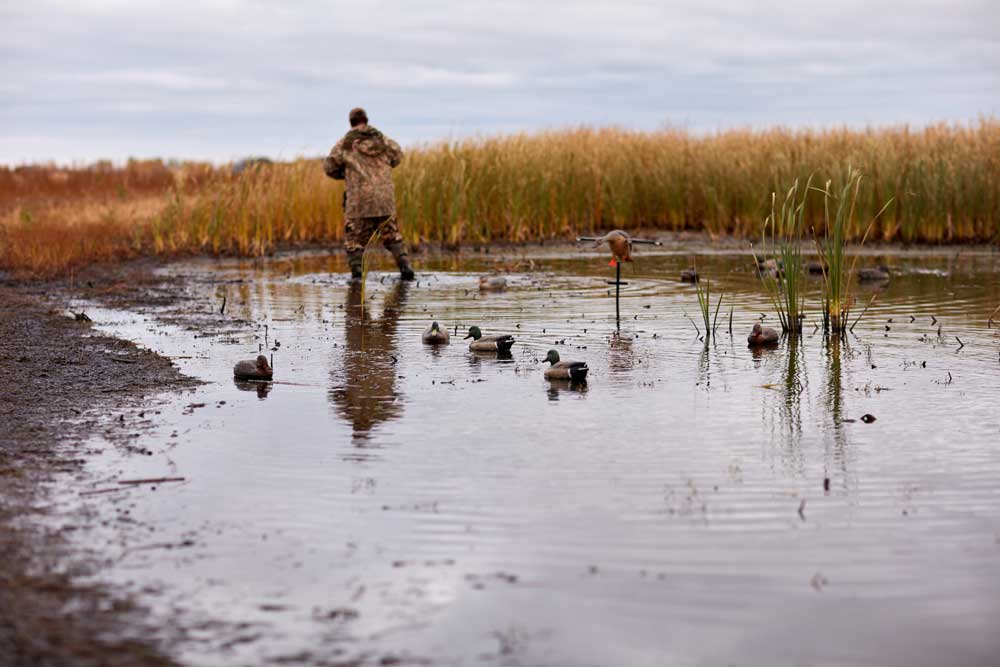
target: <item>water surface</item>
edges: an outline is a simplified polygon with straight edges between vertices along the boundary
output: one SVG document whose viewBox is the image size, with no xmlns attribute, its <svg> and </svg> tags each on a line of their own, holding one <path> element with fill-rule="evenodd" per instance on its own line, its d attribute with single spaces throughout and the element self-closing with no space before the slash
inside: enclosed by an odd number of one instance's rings
<svg viewBox="0 0 1000 667">
<path fill-rule="evenodd" d="M 815 329 L 817 296 L 812 293 L 805 335 L 771 350 L 748 351 L 745 336 L 761 315 L 773 326 L 775 315 L 745 253 L 697 252 L 698 268 L 724 296 L 717 335 L 705 345 L 688 318 L 699 319 L 694 288 L 677 280 L 690 255 L 642 250 L 623 278 L 621 335 L 617 335 L 604 255 L 533 252 L 503 259 L 482 255 L 426 260 L 418 284 L 399 284 L 390 273 L 372 272 L 364 296 L 346 285 L 343 258 L 312 255 L 255 262 L 195 262 L 166 269 L 192 298 L 181 306 L 134 313 L 91 309 L 100 327 L 163 353 L 208 384 L 159 408 L 158 428 L 140 442 L 151 456 L 105 454 L 95 466 L 108 480 L 173 474 L 187 481 L 125 491 L 114 502 L 151 535 L 120 549 L 106 576 L 149 598 L 158 613 L 198 620 L 182 647 L 184 660 L 203 665 L 336 663 L 587 665 L 996 664 L 1000 649 L 1000 337 L 986 320 L 1000 301 L 997 255 L 904 254 L 858 261 L 891 264 L 891 281 L 857 289 L 859 305 L 878 296 L 852 334 L 832 341 Z M 583 387 L 546 382 L 541 361 L 549 348 L 590 365 L 590 381 Z M 461 339 L 471 324 L 519 338 L 510 359 L 471 353 Z M 262 386 L 233 383 L 231 365 L 260 351 L 273 356 L 277 383 Z M 433 319 L 458 333 L 447 348 L 422 346 L 419 333 Z M 502 294 L 479 294 L 477 276 L 498 268 L 509 272 L 510 288 Z M 217 633 L 212 618 L 230 623 Z"/>
</svg>

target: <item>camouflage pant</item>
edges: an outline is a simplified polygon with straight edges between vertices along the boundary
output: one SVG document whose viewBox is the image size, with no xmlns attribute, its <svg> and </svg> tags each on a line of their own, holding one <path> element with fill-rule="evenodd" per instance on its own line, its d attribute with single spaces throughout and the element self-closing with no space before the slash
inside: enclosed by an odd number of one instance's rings
<svg viewBox="0 0 1000 667">
<path fill-rule="evenodd" d="M 363 250 L 374 233 L 381 228 L 380 238 L 382 245 L 388 249 L 392 246 L 403 242 L 403 238 L 399 230 L 398 222 L 394 216 L 376 216 L 378 217 L 347 218 L 345 225 L 345 234 L 344 247 L 348 253 Z"/>
</svg>

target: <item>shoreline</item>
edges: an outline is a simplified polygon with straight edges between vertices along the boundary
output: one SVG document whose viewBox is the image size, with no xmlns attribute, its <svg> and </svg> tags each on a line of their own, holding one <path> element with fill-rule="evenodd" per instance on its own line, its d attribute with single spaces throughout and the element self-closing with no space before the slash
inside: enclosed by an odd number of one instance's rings
<svg viewBox="0 0 1000 667">
<path fill-rule="evenodd" d="M 0 663 L 7 665 L 56 665 L 165 666 L 175 664 L 162 642 L 156 639 L 141 603 L 102 586 L 80 582 L 101 568 L 107 554 L 83 552 L 71 546 L 66 536 L 73 531 L 88 530 L 96 518 L 90 507 L 64 508 L 54 489 L 58 483 L 86 484 L 87 441 L 97 435 L 114 448 L 129 448 L 128 442 L 150 424 L 141 415 L 160 396 L 194 387 L 197 383 L 181 374 L 168 360 L 126 341 L 94 333 L 89 322 L 73 320 L 64 309 L 76 290 L 62 281 L 0 286 L 0 338 L 7 344 L 0 356 L 0 378 L 7 388 L 0 410 L 7 432 L 0 450 L 0 550 L 6 555 L 0 561 Z M 128 269 L 90 278 L 91 289 L 113 289 L 112 279 L 133 272 Z"/>
</svg>

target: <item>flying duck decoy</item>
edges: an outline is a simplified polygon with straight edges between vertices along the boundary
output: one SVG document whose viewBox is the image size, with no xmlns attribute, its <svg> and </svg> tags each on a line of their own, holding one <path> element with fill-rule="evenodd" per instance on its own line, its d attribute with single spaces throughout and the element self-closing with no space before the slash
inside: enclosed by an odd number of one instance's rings
<svg viewBox="0 0 1000 667">
<path fill-rule="evenodd" d="M 271 380 L 273 376 L 273 371 L 267 359 L 264 355 L 260 355 L 254 360 L 243 360 L 234 365 L 234 373 L 235 379 L 246 380 Z"/>
<path fill-rule="evenodd" d="M 468 334 L 465 339 L 471 338 L 473 339 L 469 346 L 470 351 L 478 351 L 508 353 L 513 345 L 516 341 L 512 335 L 500 335 L 484 336 L 478 326 L 471 326 Z"/>
<path fill-rule="evenodd" d="M 544 361 L 550 363 L 550 367 L 545 370 L 544 375 L 546 379 L 553 380 L 570 380 L 576 382 L 581 382 L 585 381 L 589 369 L 586 362 L 574 361 L 560 361 L 559 353 L 554 349 L 549 351 Z"/>
<path fill-rule="evenodd" d="M 630 236 L 625 232 L 621 230 L 613 230 L 595 241 L 594 246 L 595 248 L 607 242 L 613 256 L 608 266 L 616 266 L 617 262 L 632 262 L 632 241 Z"/>
<path fill-rule="evenodd" d="M 440 327 L 438 322 L 434 321 L 422 332 L 422 342 L 426 344 L 439 345 L 444 345 L 450 343 L 450 337 L 447 330 Z"/>
</svg>

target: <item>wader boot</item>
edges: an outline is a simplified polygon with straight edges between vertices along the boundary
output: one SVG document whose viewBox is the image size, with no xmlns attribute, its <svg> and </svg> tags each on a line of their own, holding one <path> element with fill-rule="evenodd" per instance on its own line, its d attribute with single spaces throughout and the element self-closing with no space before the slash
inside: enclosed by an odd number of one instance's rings
<svg viewBox="0 0 1000 667">
<path fill-rule="evenodd" d="M 357 250 L 355 251 L 348 251 L 348 264 L 350 269 L 352 282 L 360 282 L 362 278 L 363 264 L 363 250 Z"/>
<path fill-rule="evenodd" d="M 398 242 L 386 247 L 392 254 L 396 261 L 400 272 L 401 280 L 408 281 L 414 281 L 415 275 L 409 263 L 407 254 L 404 243 Z"/>
</svg>

